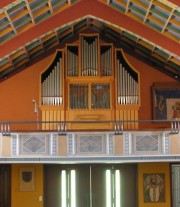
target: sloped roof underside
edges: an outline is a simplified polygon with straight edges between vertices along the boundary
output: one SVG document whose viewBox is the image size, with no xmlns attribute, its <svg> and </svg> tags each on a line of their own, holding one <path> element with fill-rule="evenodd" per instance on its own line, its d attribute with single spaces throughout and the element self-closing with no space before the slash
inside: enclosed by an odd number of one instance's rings
<svg viewBox="0 0 180 207">
<path fill-rule="evenodd" d="M 102 37 L 112 41 L 131 53 L 135 54 L 140 58 L 170 76 L 176 79 L 180 79 L 180 72 L 179 68 L 180 62 L 179 51 L 180 25 L 180 7 L 168 1 L 156 0 L 113 0 L 109 1 L 101 0 L 102 1 L 94 0 L 70 0 L 20 0 L 10 3 L 10 4 L 0 9 L 0 80 L 6 79 L 9 75 L 13 74 L 31 62 L 37 57 L 51 50 L 55 50 L 59 45 L 80 32 L 88 28 L 100 33 Z"/>
</svg>

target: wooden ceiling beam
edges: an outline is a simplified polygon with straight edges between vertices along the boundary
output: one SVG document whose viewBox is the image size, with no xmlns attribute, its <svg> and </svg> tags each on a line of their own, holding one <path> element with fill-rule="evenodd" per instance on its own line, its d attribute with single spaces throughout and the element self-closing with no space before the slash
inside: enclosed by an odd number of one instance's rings
<svg viewBox="0 0 180 207">
<path fill-rule="evenodd" d="M 82 0 L 68 8 L 56 14 L 50 18 L 31 28 L 27 30 L 6 42 L 0 45 L 0 58 L 2 58 L 18 48 L 23 47 L 26 43 L 31 41 L 50 31 L 51 31 L 59 27 L 70 23 L 77 19 L 77 20 L 83 17 L 90 15 L 97 19 L 106 23 L 106 24 L 110 23 L 115 25 L 118 27 L 122 28 L 148 40 L 170 52 L 175 54 L 179 56 L 180 55 L 179 44 L 175 42 L 169 38 L 142 24 L 134 20 L 126 15 L 119 12 L 104 4 L 97 0 L 93 0 L 89 1 L 85 0 Z"/>
</svg>

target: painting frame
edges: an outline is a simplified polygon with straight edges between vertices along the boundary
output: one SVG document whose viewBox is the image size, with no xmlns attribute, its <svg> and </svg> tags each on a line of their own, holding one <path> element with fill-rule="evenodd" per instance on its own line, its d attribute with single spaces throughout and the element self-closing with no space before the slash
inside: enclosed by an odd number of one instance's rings
<svg viewBox="0 0 180 207">
<path fill-rule="evenodd" d="M 144 173 L 143 176 L 143 185 L 144 199 L 144 203 L 164 203 L 165 201 L 165 173 Z"/>
<path fill-rule="evenodd" d="M 19 172 L 19 191 L 22 192 L 31 192 L 35 190 L 35 185 L 34 172 L 34 170 L 35 172 L 34 167 L 20 167 Z"/>
<path fill-rule="evenodd" d="M 180 83 L 172 82 L 160 82 L 156 83 L 153 83 L 152 90 L 152 106 L 153 116 L 153 120 L 175 120 L 180 119 Z"/>
</svg>

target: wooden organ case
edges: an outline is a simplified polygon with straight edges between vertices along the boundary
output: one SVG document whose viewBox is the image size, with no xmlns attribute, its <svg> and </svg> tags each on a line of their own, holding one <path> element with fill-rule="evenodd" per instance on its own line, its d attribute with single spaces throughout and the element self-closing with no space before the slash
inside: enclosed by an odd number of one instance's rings
<svg viewBox="0 0 180 207">
<path fill-rule="evenodd" d="M 41 75 L 41 87 L 40 94 L 42 117 L 42 122 L 51 122 L 42 124 L 42 129 L 51 130 L 55 130 L 59 127 L 65 127 L 57 125 L 56 121 L 62 124 L 67 121 L 66 129 L 73 130 L 80 130 L 87 129 L 91 130 L 95 129 L 110 130 L 114 129 L 114 122 L 123 122 L 126 129 L 134 129 L 138 128 L 137 119 L 138 121 L 138 112 L 140 104 L 139 89 L 139 74 L 129 65 L 120 49 L 115 49 L 113 44 L 101 41 L 98 34 L 80 34 L 79 39 L 76 44 L 66 44 L 64 50 L 58 50 L 51 64 Z"/>
</svg>

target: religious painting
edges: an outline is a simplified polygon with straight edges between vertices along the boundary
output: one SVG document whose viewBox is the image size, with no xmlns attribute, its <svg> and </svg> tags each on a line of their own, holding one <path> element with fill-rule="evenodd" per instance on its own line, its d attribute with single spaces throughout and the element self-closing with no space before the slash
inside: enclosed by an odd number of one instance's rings
<svg viewBox="0 0 180 207">
<path fill-rule="evenodd" d="M 20 168 L 20 191 L 34 191 L 34 168 L 32 167 L 24 167 Z"/>
<path fill-rule="evenodd" d="M 144 174 L 143 177 L 144 184 L 143 182 L 144 188 L 144 202 L 147 203 L 158 203 L 165 202 L 165 174 L 163 173 L 156 173 L 154 174 Z"/>
<path fill-rule="evenodd" d="M 153 118 L 156 120 L 175 120 L 180 119 L 180 83 L 155 83 L 152 88 L 153 96 Z"/>
</svg>

